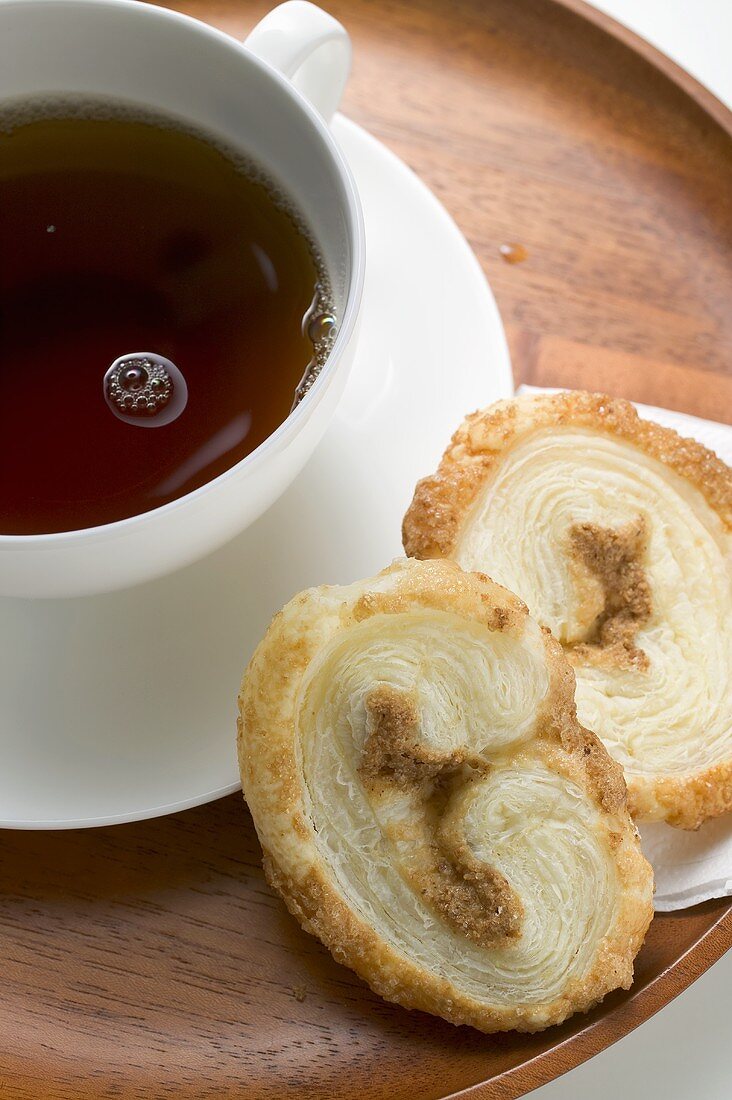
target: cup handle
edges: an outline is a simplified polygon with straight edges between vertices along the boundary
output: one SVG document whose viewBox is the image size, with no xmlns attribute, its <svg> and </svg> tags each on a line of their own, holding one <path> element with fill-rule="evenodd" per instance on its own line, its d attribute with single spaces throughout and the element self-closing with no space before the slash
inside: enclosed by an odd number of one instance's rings
<svg viewBox="0 0 732 1100">
<path fill-rule="evenodd" d="M 244 42 L 247 48 L 281 73 L 304 95 L 328 124 L 339 105 L 351 67 L 351 42 L 346 30 L 337 20 L 315 5 L 305 0 L 289 0 L 275 8 L 259 22 Z"/>
</svg>

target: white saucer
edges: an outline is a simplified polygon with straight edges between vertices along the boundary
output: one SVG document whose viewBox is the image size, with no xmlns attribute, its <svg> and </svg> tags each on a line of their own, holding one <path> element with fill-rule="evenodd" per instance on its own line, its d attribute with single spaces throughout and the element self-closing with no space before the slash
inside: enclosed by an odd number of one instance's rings
<svg viewBox="0 0 732 1100">
<path fill-rule="evenodd" d="M 333 424 L 309 464 L 285 496 L 252 527 L 216 554 L 163 580 L 110 595 L 62 601 L 0 600 L 0 827 L 63 828 L 108 824 L 165 814 L 217 798 L 239 787 L 235 750 L 235 702 L 242 671 L 274 612 L 300 588 L 319 583 L 344 583 L 375 572 L 401 553 L 400 523 L 418 477 L 432 470 L 451 432 L 467 411 L 513 392 L 508 352 L 497 307 L 474 255 L 441 205 L 405 165 L 358 126 L 338 117 L 334 129 L 356 176 L 365 212 L 368 256 L 362 330 L 353 373 Z"/>
</svg>

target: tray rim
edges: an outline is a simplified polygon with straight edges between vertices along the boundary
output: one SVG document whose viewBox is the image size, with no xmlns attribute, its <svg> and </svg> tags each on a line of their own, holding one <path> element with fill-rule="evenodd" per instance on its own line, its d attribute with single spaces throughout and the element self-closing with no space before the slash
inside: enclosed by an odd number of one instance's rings
<svg viewBox="0 0 732 1100">
<path fill-rule="evenodd" d="M 732 947 L 732 898 L 712 926 L 674 962 L 636 992 L 631 991 L 626 1000 L 603 1014 L 580 1031 L 568 1037 L 550 1048 L 488 1080 L 444 1096 L 443 1100 L 518 1100 L 534 1090 L 557 1079 L 613 1045 L 650 1019 L 688 988 Z M 610 1027 L 610 1035 L 596 1034 Z M 726 899 L 715 899 L 720 905 Z"/>
<path fill-rule="evenodd" d="M 652 43 L 613 17 L 597 8 L 588 0 L 550 0 L 553 6 L 565 9 L 592 24 L 624 45 L 647 61 L 692 99 L 732 137 L 732 110 L 699 80 Z"/>
</svg>

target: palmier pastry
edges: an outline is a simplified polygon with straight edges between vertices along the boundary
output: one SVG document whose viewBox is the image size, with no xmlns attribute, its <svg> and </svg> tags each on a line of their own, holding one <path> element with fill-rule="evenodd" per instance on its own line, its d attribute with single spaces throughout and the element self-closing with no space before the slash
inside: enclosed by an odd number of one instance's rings
<svg viewBox="0 0 732 1100">
<path fill-rule="evenodd" d="M 455 563 L 402 561 L 367 582 L 303 591 L 277 615 L 250 663 L 241 691 L 239 751 L 244 791 L 262 844 L 266 874 L 301 924 L 385 998 L 491 1032 L 505 1029 L 538 1030 L 592 1006 L 609 991 L 631 983 L 633 963 L 652 915 L 652 876 L 629 816 L 622 773 L 595 736 L 578 725 L 573 699 L 574 677 L 557 642 L 530 619 L 522 602 L 483 575 L 463 573 Z"/>
<path fill-rule="evenodd" d="M 633 815 L 689 828 L 732 808 L 732 471 L 710 451 L 670 430 L 640 419 L 630 403 L 585 393 L 564 393 L 506 400 L 467 418 L 455 434 L 435 474 L 419 483 L 402 527 L 406 553 L 419 558 L 452 557 L 467 569 L 481 569 L 525 599 L 531 614 L 560 640 L 576 672 L 578 719 L 596 733 L 625 771 Z"/>
</svg>

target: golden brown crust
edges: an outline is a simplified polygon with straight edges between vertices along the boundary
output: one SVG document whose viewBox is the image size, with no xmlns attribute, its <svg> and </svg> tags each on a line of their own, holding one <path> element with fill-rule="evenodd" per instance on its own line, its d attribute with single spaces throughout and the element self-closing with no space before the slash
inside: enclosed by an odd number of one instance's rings
<svg viewBox="0 0 732 1100">
<path fill-rule="evenodd" d="M 596 738 L 578 725 L 573 698 L 574 678 L 559 646 L 548 632 L 532 634 L 548 673 L 548 688 L 536 712 L 534 733 L 494 757 L 503 769 L 541 767 L 582 791 L 597 815 L 596 842 L 614 870 L 613 916 L 584 967 L 548 1000 L 515 1004 L 494 1002 L 488 985 L 480 997 L 424 965 L 378 931 L 349 900 L 324 848 L 312 814 L 313 776 L 305 777 L 301 723 L 313 720 L 304 686 L 315 674 L 331 642 L 371 622 L 378 631 L 386 620 L 426 609 L 445 612 L 500 634 L 522 638 L 530 621 L 522 603 L 486 577 L 464 573 L 452 562 L 402 563 L 390 567 L 372 581 L 341 589 L 314 589 L 295 598 L 274 621 L 248 667 L 241 690 L 238 745 L 243 787 L 265 854 L 266 876 L 304 928 L 321 939 L 337 960 L 351 967 L 385 998 L 491 1032 L 511 1028 L 532 1032 L 561 1021 L 574 1011 L 586 1011 L 613 988 L 630 986 L 633 962 L 652 916 L 652 875 L 627 812 L 623 775 Z M 364 791 L 378 813 L 381 798 L 391 809 L 381 826 L 396 844 L 405 830 L 412 856 L 399 873 L 435 916 L 476 951 L 522 941 L 523 904 L 498 869 L 476 857 L 467 839 L 465 807 L 492 769 L 492 759 L 476 751 L 428 752 L 419 732 L 418 710 L 411 691 L 376 682 L 364 695 L 366 737 L 357 755 Z M 394 807 L 406 804 L 413 806 L 412 826 L 393 825 Z M 331 736 L 324 728 L 317 738 Z"/>
<path fill-rule="evenodd" d="M 661 464 L 699 491 L 721 521 L 721 530 L 732 533 L 732 469 L 699 442 L 680 437 L 676 432 L 640 418 L 630 402 L 580 391 L 523 397 L 499 402 L 489 408 L 469 415 L 455 432 L 435 474 L 421 479 L 403 521 L 403 543 L 407 555 L 420 559 L 457 557 L 460 538 L 470 523 L 480 492 L 492 481 L 513 449 L 535 434 L 563 428 L 582 428 L 620 439 Z M 571 530 L 565 555 L 580 600 L 579 615 L 595 625 L 593 637 L 566 643 L 567 656 L 574 666 L 649 672 L 648 655 L 636 643 L 637 633 L 653 612 L 653 598 L 644 566 L 648 534 L 642 515 L 621 530 L 604 529 L 592 524 L 578 524 Z M 681 828 L 696 829 L 704 820 L 732 810 L 732 758 L 706 767 L 690 761 L 686 774 L 660 775 L 628 775 L 630 809 L 639 819 L 664 820 Z M 491 571 L 491 561 L 481 565 Z"/>
<path fill-rule="evenodd" d="M 670 825 L 687 830 L 697 830 L 705 821 L 728 813 L 732 808 L 732 761 L 726 761 L 702 770 L 696 774 L 679 778 L 669 777 L 648 784 L 634 783 L 628 793 L 628 806 L 633 817 L 639 820 L 664 820 Z"/>
<path fill-rule="evenodd" d="M 716 511 L 728 529 L 732 529 L 732 471 L 718 456 L 695 440 L 682 437 L 672 430 L 642 419 L 630 402 L 603 394 L 573 391 L 500 401 L 486 409 L 469 414 L 454 434 L 435 474 L 419 480 L 402 526 L 403 545 L 408 556 L 422 559 L 450 557 L 455 546 L 459 529 L 477 495 L 506 452 L 517 440 L 542 429 L 570 425 L 608 433 L 633 445 L 670 468 L 697 488 Z"/>
</svg>

